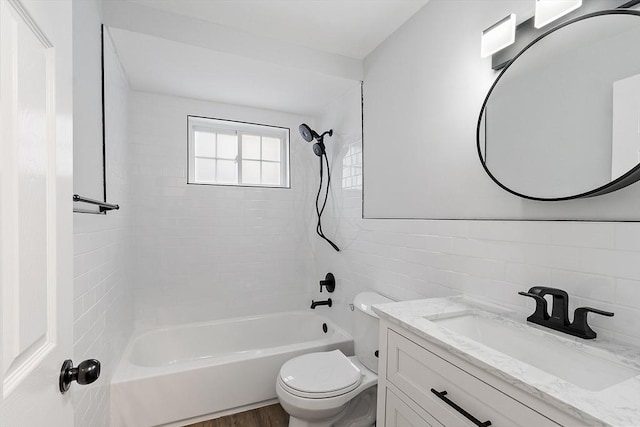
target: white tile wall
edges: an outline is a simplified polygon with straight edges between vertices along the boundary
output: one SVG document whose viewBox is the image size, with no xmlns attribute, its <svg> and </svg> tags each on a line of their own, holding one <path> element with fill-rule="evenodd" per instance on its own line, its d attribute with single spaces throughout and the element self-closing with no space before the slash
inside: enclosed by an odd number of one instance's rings
<svg viewBox="0 0 640 427">
<path fill-rule="evenodd" d="M 105 57 L 107 125 L 107 191 L 109 202 L 119 204 L 121 209 L 104 215 L 74 214 L 74 332 L 73 360 L 76 364 L 88 358 L 96 358 L 102 362 L 102 374 L 94 384 L 86 386 L 73 386 L 70 392 L 75 410 L 75 425 L 79 427 L 109 427 L 109 389 L 111 376 L 116 368 L 133 326 L 133 311 L 132 284 L 130 266 L 131 218 L 130 163 L 127 126 L 128 86 L 125 76 L 118 63 L 110 41 L 107 35 Z M 82 122 L 84 112 L 79 104 L 73 120 Z M 101 128 L 96 128 L 92 134 L 101 136 Z M 82 144 L 82 140 L 76 139 L 74 144 Z M 82 176 L 77 175 L 73 179 L 82 180 Z"/>
<path fill-rule="evenodd" d="M 533 311 L 533 302 L 516 293 L 536 285 L 559 287 L 570 293 L 570 309 L 586 305 L 615 312 L 613 319 L 591 315 L 590 322 L 600 335 L 640 344 L 640 223 L 524 221 L 496 221 L 370 220 L 361 218 L 361 189 L 335 185 L 333 189 L 324 230 L 343 249 L 338 254 L 325 244 L 318 243 L 318 268 L 316 276 L 330 270 L 336 275 L 337 289 L 334 299 L 339 303 L 329 312 L 346 327 L 350 327 L 351 316 L 347 305 L 359 290 L 372 289 L 399 299 L 430 297 L 464 292 L 520 309 L 524 312 Z M 321 129 L 334 127 L 335 135 L 327 144 L 333 163 L 335 182 L 342 182 L 341 172 L 348 170 L 349 178 L 353 177 L 353 158 L 350 154 L 359 149 L 362 141 L 356 137 L 360 128 L 360 91 L 355 90 L 329 107 L 319 121 Z"/>
<path fill-rule="evenodd" d="M 317 165 L 309 144 L 302 140 L 297 129 L 299 124 L 310 121 L 308 117 L 152 94 L 135 92 L 132 97 L 130 138 L 133 157 L 133 173 L 131 184 L 134 194 L 136 313 L 136 326 L 141 328 L 284 310 L 304 309 L 310 301 L 312 258 L 312 242 L 309 237 L 313 229 L 312 210 L 316 176 L 307 172 Z M 291 128 L 291 189 L 186 185 L 186 124 L 188 114 L 282 126 Z"/>
</svg>

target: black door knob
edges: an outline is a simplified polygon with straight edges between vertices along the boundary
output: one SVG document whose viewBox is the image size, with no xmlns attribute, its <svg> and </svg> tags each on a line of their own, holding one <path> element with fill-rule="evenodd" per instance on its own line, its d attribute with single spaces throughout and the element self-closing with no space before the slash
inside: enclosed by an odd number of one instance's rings
<svg viewBox="0 0 640 427">
<path fill-rule="evenodd" d="M 59 380 L 59 389 L 63 394 L 70 389 L 71 382 L 76 381 L 82 385 L 90 384 L 97 380 L 99 377 L 101 369 L 101 365 L 99 361 L 95 359 L 89 359 L 82 362 L 76 367 L 74 369 L 72 360 L 69 359 L 64 361 L 61 370 Z"/>
</svg>

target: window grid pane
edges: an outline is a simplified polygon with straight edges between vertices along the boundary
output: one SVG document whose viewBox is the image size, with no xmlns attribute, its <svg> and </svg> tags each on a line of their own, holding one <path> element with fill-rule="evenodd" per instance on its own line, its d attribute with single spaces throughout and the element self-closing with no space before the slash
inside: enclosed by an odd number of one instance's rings
<svg viewBox="0 0 640 427">
<path fill-rule="evenodd" d="M 242 172 L 243 170 L 242 183 L 245 184 L 261 184 L 261 179 L 260 162 L 253 160 L 242 160 Z"/>
<path fill-rule="evenodd" d="M 261 159 L 264 160 L 276 161 L 280 161 L 281 157 L 280 150 L 281 152 L 281 140 L 277 138 L 263 137 L 262 140 L 262 152 Z"/>
<path fill-rule="evenodd" d="M 228 160 L 218 159 L 216 162 L 216 181 L 220 183 L 231 184 L 238 184 L 238 177 L 237 164 L 235 160 Z"/>
<path fill-rule="evenodd" d="M 196 181 L 206 183 L 214 183 L 216 174 L 215 161 L 214 159 L 202 158 L 195 158 L 195 175 Z"/>
<path fill-rule="evenodd" d="M 259 135 L 243 134 L 242 137 L 243 144 L 242 147 L 242 158 L 245 159 L 260 160 L 260 142 L 261 138 Z"/>
<path fill-rule="evenodd" d="M 216 134 L 212 132 L 200 131 L 194 131 L 195 143 L 195 156 L 200 157 L 216 157 Z"/>
<path fill-rule="evenodd" d="M 273 163 L 261 162 L 261 183 L 265 185 L 280 185 L 280 167 L 279 163 Z"/>
<path fill-rule="evenodd" d="M 230 159 L 235 160 L 238 154 L 238 138 L 237 134 L 230 134 L 218 133 L 217 136 L 216 153 L 216 157 L 222 159 Z"/>
</svg>

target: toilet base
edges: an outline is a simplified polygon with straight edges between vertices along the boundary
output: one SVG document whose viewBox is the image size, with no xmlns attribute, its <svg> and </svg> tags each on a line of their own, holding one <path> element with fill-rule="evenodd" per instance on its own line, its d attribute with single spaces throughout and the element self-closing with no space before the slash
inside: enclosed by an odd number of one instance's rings
<svg viewBox="0 0 640 427">
<path fill-rule="evenodd" d="M 377 386 L 373 386 L 359 394 L 350 401 L 340 413 L 327 419 L 319 420 L 303 420 L 290 415 L 289 427 L 370 427 L 375 425 L 377 398 Z"/>
</svg>

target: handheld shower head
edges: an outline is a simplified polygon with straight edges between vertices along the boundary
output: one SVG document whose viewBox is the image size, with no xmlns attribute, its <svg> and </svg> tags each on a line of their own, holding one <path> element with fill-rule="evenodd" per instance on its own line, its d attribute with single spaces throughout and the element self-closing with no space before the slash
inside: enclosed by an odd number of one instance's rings
<svg viewBox="0 0 640 427">
<path fill-rule="evenodd" d="M 325 155 L 325 146 L 323 142 L 321 140 L 320 142 L 313 144 L 313 152 L 318 156 L 322 156 L 324 153 Z"/>
</svg>

